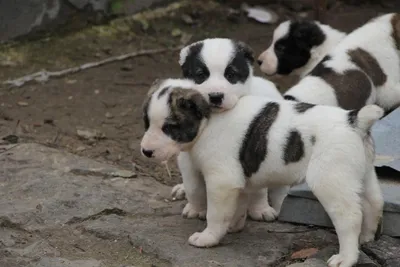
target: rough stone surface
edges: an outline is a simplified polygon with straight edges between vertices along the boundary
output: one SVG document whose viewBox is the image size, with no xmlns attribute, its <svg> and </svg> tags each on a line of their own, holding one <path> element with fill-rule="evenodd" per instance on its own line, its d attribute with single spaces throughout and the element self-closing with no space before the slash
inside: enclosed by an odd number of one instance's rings
<svg viewBox="0 0 400 267">
<path fill-rule="evenodd" d="M 78 260 L 70 261 L 66 259 L 60 258 L 48 258 L 47 257 L 40 259 L 40 261 L 35 265 L 33 266 L 38 267 L 105 267 L 100 261 L 94 260 Z"/>
<path fill-rule="evenodd" d="M 0 2 L 0 41 L 4 41 L 28 34 L 29 33 L 40 30 L 48 30 L 69 22 L 70 17 L 74 14 L 80 15 L 83 19 L 87 19 L 94 14 L 110 15 L 115 14 L 132 14 L 137 12 L 154 4 L 158 4 L 169 0 L 148 0 L 134 1 L 126 0 L 122 1 L 114 0 L 40 0 L 33 1 L 19 0 L 8 1 L 4 0 Z"/>
<path fill-rule="evenodd" d="M 308 259 L 305 261 L 301 263 L 295 263 L 288 266 L 286 267 L 327 267 L 327 265 L 326 261 L 320 260 L 322 259 L 313 258 L 312 259 Z"/>
<path fill-rule="evenodd" d="M 283 203 L 282 210 L 279 217 L 280 220 L 290 222 L 315 225 L 327 227 L 332 227 L 331 220 L 321 205 L 317 200 L 306 184 L 300 185 L 292 188 L 288 196 Z M 386 179 L 380 179 L 381 186 L 385 202 L 383 222 L 383 234 L 384 234 L 396 237 L 400 237 L 400 210 L 400 196 L 398 192 L 400 192 L 400 182 Z"/>
<path fill-rule="evenodd" d="M 118 246 L 119 252 L 127 247 L 147 255 L 153 255 L 175 266 L 287 266 L 285 261 L 295 251 L 312 246 L 318 247 L 337 246 L 337 238 L 333 233 L 320 229 L 275 222 L 276 223 L 249 222 L 241 233 L 227 235 L 219 247 L 208 249 L 200 249 L 188 245 L 187 239 L 193 232 L 204 230 L 205 221 L 183 219 L 180 214 L 184 202 L 172 202 L 168 200 L 171 188 L 163 185 L 150 178 L 122 178 L 109 175 L 118 173 L 126 177 L 130 177 L 124 170 L 54 149 L 35 144 L 20 144 L 1 148 L 0 163 L 2 167 L 0 175 L 0 266 L 5 267 L 69 267 L 82 266 L 87 267 L 98 266 L 103 267 L 104 263 L 98 252 L 93 254 L 80 257 L 90 246 L 84 244 L 79 246 L 78 240 L 92 239 L 98 242 L 109 242 L 106 250 Z M 73 249 L 73 258 L 65 257 L 64 243 L 72 242 L 68 250 Z M 107 267 L 119 267 L 121 264 L 107 265 Z"/>
<path fill-rule="evenodd" d="M 315 254 L 310 257 L 312 259 L 317 259 L 321 260 L 325 262 L 334 254 L 338 254 L 338 248 L 335 246 L 330 246 L 321 250 Z M 362 251 L 360 251 L 358 263 L 355 265 L 358 267 L 377 267 L 379 266 Z"/>
<path fill-rule="evenodd" d="M 363 246 L 363 251 L 369 255 L 369 256 L 374 258 L 380 264 L 385 267 L 396 267 L 400 266 L 400 240 L 386 236 L 382 236 L 379 240 L 375 242 L 371 242 Z"/>
</svg>

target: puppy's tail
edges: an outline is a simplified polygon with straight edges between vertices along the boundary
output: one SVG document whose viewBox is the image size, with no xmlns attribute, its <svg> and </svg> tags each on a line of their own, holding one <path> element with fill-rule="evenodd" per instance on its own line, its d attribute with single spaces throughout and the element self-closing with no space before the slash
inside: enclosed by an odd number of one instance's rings
<svg viewBox="0 0 400 267">
<path fill-rule="evenodd" d="M 384 113 L 383 109 L 376 105 L 368 105 L 358 110 L 352 110 L 348 112 L 348 120 L 350 124 L 354 127 L 358 128 L 362 133 L 367 133 L 376 121 L 383 117 Z"/>
</svg>

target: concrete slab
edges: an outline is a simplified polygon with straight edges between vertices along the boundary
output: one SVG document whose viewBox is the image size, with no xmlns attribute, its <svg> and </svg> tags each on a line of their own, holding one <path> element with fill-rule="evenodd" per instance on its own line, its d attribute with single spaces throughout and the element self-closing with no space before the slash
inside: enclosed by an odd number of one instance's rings
<svg viewBox="0 0 400 267">
<path fill-rule="evenodd" d="M 281 221 L 305 224 L 328 227 L 332 227 L 332 222 L 320 203 L 317 200 L 309 188 L 305 183 L 292 188 L 284 202 L 282 208 L 279 218 Z M 400 237 L 400 181 L 385 179 L 380 179 L 380 183 L 385 201 L 383 223 L 383 233 L 390 236 Z"/>
</svg>

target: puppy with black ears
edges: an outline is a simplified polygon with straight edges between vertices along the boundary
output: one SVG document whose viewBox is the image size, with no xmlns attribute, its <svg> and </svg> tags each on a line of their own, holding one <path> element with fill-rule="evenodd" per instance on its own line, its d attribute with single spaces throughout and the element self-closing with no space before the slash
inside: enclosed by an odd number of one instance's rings
<svg viewBox="0 0 400 267">
<path fill-rule="evenodd" d="M 347 111 L 336 107 L 299 103 L 292 101 L 273 100 L 263 97 L 249 95 L 240 98 L 233 109 L 213 115 L 208 100 L 201 95 L 194 85 L 184 88 L 187 84 L 170 80 L 149 93 L 144 105 L 143 114 L 146 130 L 141 142 L 142 155 L 164 161 L 184 151 L 192 164 L 190 171 L 193 175 L 202 174 L 207 188 L 207 226 L 204 231 L 193 234 L 189 239 L 190 244 L 197 247 L 209 247 L 217 245 L 227 232 L 239 231 L 245 226 L 249 197 L 260 188 L 289 186 L 306 182 L 325 209 L 332 221 L 337 233 L 340 246 L 338 254 L 332 256 L 328 261 L 329 267 L 352 267 L 358 260 L 359 244 L 373 240 L 383 211 L 383 198 L 374 167 L 374 145 L 369 133 L 372 124 L 383 115 L 383 110 L 377 106 L 370 105 L 358 110 Z"/>
<path fill-rule="evenodd" d="M 277 75 L 281 76 L 296 75 L 302 78 L 314 68 L 347 34 L 333 28 L 328 25 L 322 24 L 316 21 L 305 21 L 289 20 L 281 23 L 274 31 L 271 44 L 267 49 L 260 54 L 257 61 L 262 72 L 270 76 Z"/>
<path fill-rule="evenodd" d="M 245 43 L 225 38 L 210 38 L 190 44 L 181 50 L 179 62 L 184 79 L 192 81 L 195 89 L 203 95 L 211 105 L 213 112 L 222 112 L 233 108 L 238 99 L 246 95 L 257 95 L 279 100 L 283 98 L 273 83 L 265 79 L 253 75 L 253 68 L 254 58 L 252 49 Z M 194 171 L 192 163 L 186 152 L 181 152 L 178 157 L 178 165 L 182 175 L 183 183 L 175 186 L 172 191 L 172 195 L 178 199 L 182 199 L 186 195 L 188 202 L 183 211 L 183 216 L 189 218 L 205 218 L 207 206 L 206 193 L 204 179 L 201 174 Z M 288 187 L 271 190 L 270 195 L 273 208 L 268 204 L 268 189 L 257 190 L 251 194 L 251 201 L 248 209 L 249 217 L 255 220 L 271 221 L 277 217 L 280 210 L 281 204 L 289 189 Z"/>
</svg>

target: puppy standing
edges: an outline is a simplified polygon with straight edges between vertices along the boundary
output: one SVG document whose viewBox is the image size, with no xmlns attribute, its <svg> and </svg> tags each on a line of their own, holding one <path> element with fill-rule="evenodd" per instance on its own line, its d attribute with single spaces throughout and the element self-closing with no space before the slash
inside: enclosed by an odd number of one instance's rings
<svg viewBox="0 0 400 267">
<path fill-rule="evenodd" d="M 182 69 L 183 77 L 191 81 L 195 84 L 194 88 L 206 97 L 212 105 L 214 112 L 221 112 L 232 108 L 240 97 L 247 95 L 257 95 L 264 96 L 279 100 L 283 98 L 273 83 L 260 77 L 254 77 L 252 65 L 254 61 L 253 52 L 246 44 L 223 38 L 213 38 L 193 43 L 181 50 L 179 63 Z M 183 183 L 175 186 L 172 191 L 172 195 L 182 199 L 185 192 L 188 202 L 183 211 L 183 215 L 188 218 L 205 218 L 206 212 L 206 194 L 204 180 L 201 174 L 193 170 L 191 159 L 186 152 L 181 152 L 178 157 L 178 165 L 182 175 Z M 270 195 L 272 207 L 268 204 L 268 189 L 255 190 L 251 195 L 251 200 L 248 211 L 251 219 L 270 221 L 275 219 L 279 213 L 282 202 L 289 188 L 285 187 L 272 189 Z"/>
<path fill-rule="evenodd" d="M 367 106 L 359 110 L 346 111 L 340 108 L 287 101 L 272 101 L 265 98 L 250 96 L 243 96 L 232 110 L 212 115 L 208 102 L 197 91 L 175 87 L 171 84 L 167 89 L 161 88 L 150 94 L 144 109 L 144 117 L 146 132 L 140 144 L 144 155 L 150 154 L 157 159 L 166 160 L 182 151 L 187 151 L 193 162 L 193 170 L 203 173 L 207 189 L 207 228 L 202 232 L 193 234 L 189 239 L 189 243 L 198 247 L 216 246 L 229 229 L 242 229 L 246 220 L 247 194 L 257 188 L 299 184 L 306 181 L 331 218 L 339 238 L 340 247 L 339 254 L 332 256 L 328 262 L 330 267 L 349 267 L 357 262 L 359 242 L 367 242 L 373 240 L 383 210 L 383 200 L 373 164 L 374 158 L 373 142 L 368 133 L 373 123 L 383 115 L 383 110 L 376 106 Z"/>
<path fill-rule="evenodd" d="M 338 106 L 347 109 L 355 109 L 360 108 L 367 104 L 375 103 L 388 111 L 392 110 L 400 105 L 400 14 L 392 13 L 377 17 L 349 34 L 305 77 L 299 83 L 288 90 L 285 94 L 285 99 L 302 101 L 311 103 Z M 270 73 L 262 61 L 261 70 Z M 283 61 L 278 58 L 278 64 L 271 60 L 272 64 L 279 66 Z"/>
</svg>

